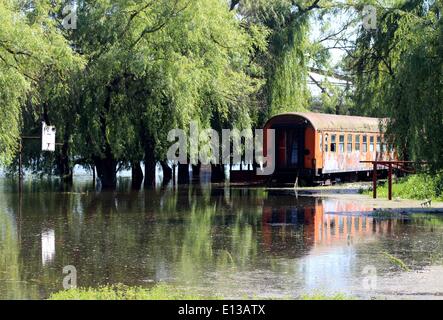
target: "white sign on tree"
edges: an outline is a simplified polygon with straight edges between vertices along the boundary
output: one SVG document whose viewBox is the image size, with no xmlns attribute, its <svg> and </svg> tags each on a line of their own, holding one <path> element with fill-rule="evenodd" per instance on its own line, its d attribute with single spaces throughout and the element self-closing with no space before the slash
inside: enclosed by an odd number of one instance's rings
<svg viewBox="0 0 443 320">
<path fill-rule="evenodd" d="M 55 146 L 56 128 L 53 126 L 47 126 L 45 122 L 43 122 L 42 125 L 42 151 L 47 151 L 54 152 L 55 150 Z"/>
</svg>

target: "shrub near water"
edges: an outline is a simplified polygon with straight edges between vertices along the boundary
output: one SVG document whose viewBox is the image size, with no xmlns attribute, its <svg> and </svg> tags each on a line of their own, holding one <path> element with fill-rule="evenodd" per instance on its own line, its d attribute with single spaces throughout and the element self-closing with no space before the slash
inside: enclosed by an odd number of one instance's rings
<svg viewBox="0 0 443 320">
<path fill-rule="evenodd" d="M 418 174 L 409 176 L 401 179 L 396 183 L 393 184 L 393 198 L 413 199 L 422 200 L 427 199 L 431 199 L 439 201 L 443 201 L 443 173 L 433 174 Z M 388 186 L 386 183 L 384 186 L 377 188 L 377 193 L 382 197 L 387 197 L 388 193 Z"/>
</svg>

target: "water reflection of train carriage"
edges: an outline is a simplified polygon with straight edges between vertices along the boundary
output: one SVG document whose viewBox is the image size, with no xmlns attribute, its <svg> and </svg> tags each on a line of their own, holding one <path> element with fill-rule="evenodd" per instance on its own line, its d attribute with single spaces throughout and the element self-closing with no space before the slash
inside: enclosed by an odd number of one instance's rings
<svg viewBox="0 0 443 320">
<path fill-rule="evenodd" d="M 274 237 L 278 237 L 279 241 L 296 228 L 302 228 L 303 240 L 303 245 L 298 246 L 306 250 L 319 246 L 329 246 L 344 245 L 362 239 L 368 239 L 377 234 L 388 234 L 392 233 L 396 220 L 389 219 L 385 220 L 377 219 L 370 215 L 373 209 L 358 203 L 349 202 L 336 199 L 323 199 L 306 197 L 285 205 L 277 205 L 272 201 L 264 201 L 262 221 L 263 242 L 265 246 L 272 251 Z"/>
<path fill-rule="evenodd" d="M 370 163 L 361 163 L 361 161 L 390 160 L 394 159 L 394 153 L 388 149 L 380 129 L 384 121 L 383 119 L 365 117 L 347 116 L 313 113 L 285 113 L 273 117 L 266 123 L 265 129 L 275 129 L 275 157 L 274 161 L 275 171 L 273 178 L 280 181 L 293 182 L 299 177 L 310 182 L 334 177 L 355 178 L 367 176 L 374 169 Z M 267 150 L 267 141 L 265 141 L 265 150 Z"/>
</svg>

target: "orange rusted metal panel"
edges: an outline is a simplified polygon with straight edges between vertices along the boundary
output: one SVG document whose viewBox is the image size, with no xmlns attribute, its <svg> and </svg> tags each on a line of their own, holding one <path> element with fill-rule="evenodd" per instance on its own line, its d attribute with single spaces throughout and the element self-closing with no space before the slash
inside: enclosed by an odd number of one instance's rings
<svg viewBox="0 0 443 320">
<path fill-rule="evenodd" d="M 318 169 L 322 168 L 323 164 L 323 159 L 324 139 L 323 132 L 315 131 L 315 155 L 316 165 L 314 169 Z"/>
<path fill-rule="evenodd" d="M 289 112 L 273 116 L 267 123 L 265 127 L 269 127 L 276 123 L 283 124 L 281 123 L 294 124 L 310 123 L 315 130 L 331 130 L 353 132 L 369 132 L 378 133 L 382 127 L 386 124 L 386 119 L 366 117 L 338 115 L 318 113 L 308 112 Z"/>
<path fill-rule="evenodd" d="M 308 150 L 308 154 L 305 154 L 304 159 L 304 167 L 310 169 L 314 169 L 313 163 L 313 159 L 315 159 L 315 135 L 316 131 L 311 127 L 310 126 L 306 128 L 305 133 L 305 150 Z"/>
</svg>

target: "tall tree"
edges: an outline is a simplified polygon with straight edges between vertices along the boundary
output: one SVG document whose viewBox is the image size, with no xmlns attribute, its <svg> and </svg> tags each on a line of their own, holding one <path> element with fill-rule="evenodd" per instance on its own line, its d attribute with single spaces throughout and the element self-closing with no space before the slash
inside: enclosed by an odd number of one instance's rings
<svg viewBox="0 0 443 320">
<path fill-rule="evenodd" d="M 378 15 L 377 30 L 370 32 L 362 29 L 357 42 L 357 47 L 349 58 L 349 65 L 355 76 L 357 105 L 361 105 L 361 111 L 368 114 L 389 117 L 387 131 L 392 143 L 396 145 L 402 157 L 429 161 L 434 169 L 443 169 L 443 138 L 442 134 L 443 116 L 442 93 L 443 85 L 443 25 L 441 17 L 443 4 L 441 0 L 433 1 L 415 0 L 397 2 L 390 8 L 378 7 Z"/>
<path fill-rule="evenodd" d="M 272 1 L 258 0 L 231 1 L 231 8 L 235 8 L 246 22 L 257 27 L 265 27 L 269 34 L 267 50 L 261 54 L 257 54 L 256 60 L 263 66 L 266 83 L 259 97 L 261 101 L 261 112 L 257 122 L 261 124 L 270 116 L 285 111 L 304 111 L 309 109 L 310 94 L 307 83 L 308 83 L 310 67 L 315 59 L 317 46 L 309 40 L 310 26 L 310 19 L 317 8 L 321 10 L 320 0 L 276 0 Z"/>
<path fill-rule="evenodd" d="M 156 161 L 164 159 L 168 145 L 167 132 L 174 127 L 187 129 L 191 120 L 196 120 L 202 124 L 209 124 L 212 114 L 217 113 L 228 119 L 230 115 L 240 113 L 247 117 L 248 97 L 254 93 L 260 82 L 250 76 L 249 70 L 255 68 L 250 62 L 251 48 L 264 39 L 258 34 L 252 35 L 239 27 L 239 22 L 222 0 L 185 1 L 181 0 L 142 1 L 118 0 L 111 3 L 104 1 L 78 1 L 78 30 L 72 34 L 74 46 L 86 59 L 87 63 L 78 86 L 82 88 L 78 103 L 79 127 L 74 137 L 75 151 L 94 162 L 104 187 L 114 187 L 116 183 L 116 171 L 121 164 L 145 160 L 147 181 L 151 185 Z"/>
<path fill-rule="evenodd" d="M 49 92 L 41 90 L 50 79 L 63 79 L 79 62 L 65 38 L 59 27 L 58 21 L 51 16 L 52 8 L 49 1 L 39 0 L 32 1 L 4 0 L 0 2 L 0 119 L 0 164 L 10 164 L 18 148 L 18 141 L 22 125 L 21 124 L 22 107 L 26 104 L 34 114 L 42 114 L 41 103 Z"/>
</svg>

